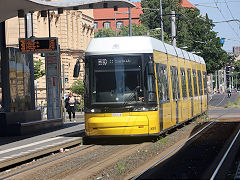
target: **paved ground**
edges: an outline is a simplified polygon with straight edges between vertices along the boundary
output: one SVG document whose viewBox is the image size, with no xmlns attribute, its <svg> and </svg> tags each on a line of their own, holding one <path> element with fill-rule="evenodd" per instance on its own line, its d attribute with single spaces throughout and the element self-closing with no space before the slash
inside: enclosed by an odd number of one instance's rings
<svg viewBox="0 0 240 180">
<path fill-rule="evenodd" d="M 41 132 L 37 133 L 33 135 L 13 137 L 0 137 L 0 168 L 4 167 L 8 165 L 26 160 L 46 153 L 51 152 L 58 150 L 62 147 L 67 147 L 74 144 L 81 143 L 83 137 L 79 137 L 79 134 L 83 134 L 84 128 L 84 118 L 79 118 L 74 122 L 69 122 L 69 120 L 65 120 L 63 127 L 49 131 Z M 78 137 L 75 137 L 77 133 Z"/>
<path fill-rule="evenodd" d="M 232 93 L 230 98 L 229 99 L 227 93 L 223 93 L 225 94 L 216 94 L 210 97 L 209 100 L 209 105 L 212 106 L 219 107 L 223 107 L 230 102 L 235 102 L 239 94 L 240 93 Z"/>
</svg>

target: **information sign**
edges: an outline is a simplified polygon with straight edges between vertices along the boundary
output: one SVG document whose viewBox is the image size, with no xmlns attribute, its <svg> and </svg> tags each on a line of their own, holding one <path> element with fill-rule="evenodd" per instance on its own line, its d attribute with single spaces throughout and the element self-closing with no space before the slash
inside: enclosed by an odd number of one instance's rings
<svg viewBox="0 0 240 180">
<path fill-rule="evenodd" d="M 57 38 L 53 37 L 49 38 L 20 38 L 19 41 L 19 48 L 21 52 L 26 53 L 33 53 L 50 52 L 57 52 Z"/>
<path fill-rule="evenodd" d="M 46 66 L 46 76 L 47 96 L 47 110 L 48 119 L 53 119 L 60 118 L 61 116 L 61 94 L 60 75 L 60 63 L 59 54 L 54 52 L 52 53 L 46 53 L 45 59 L 46 58 L 45 64 Z"/>
</svg>

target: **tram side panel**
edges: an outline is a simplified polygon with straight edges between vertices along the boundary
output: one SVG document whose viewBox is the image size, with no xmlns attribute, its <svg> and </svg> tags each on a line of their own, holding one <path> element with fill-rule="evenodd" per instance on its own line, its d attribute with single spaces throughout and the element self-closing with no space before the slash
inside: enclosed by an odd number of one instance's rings
<svg viewBox="0 0 240 180">
<path fill-rule="evenodd" d="M 200 90 L 199 77 L 200 79 L 198 72 L 199 72 L 199 68 L 198 65 L 199 65 L 196 61 L 195 64 L 196 78 L 196 83 L 193 85 L 196 85 L 195 90 L 196 88 L 196 93 L 195 95 L 197 108 L 196 115 L 200 114 L 201 110 L 200 103 L 201 105 L 200 98 Z"/>
<path fill-rule="evenodd" d="M 206 65 L 204 64 L 202 64 L 202 75 L 203 79 L 202 77 L 203 81 L 203 111 L 206 111 L 207 109 L 207 78 Z"/>
<path fill-rule="evenodd" d="M 177 118 L 178 104 L 178 89 L 177 91 L 178 85 L 178 78 L 176 76 L 177 71 L 176 62 L 176 57 L 173 56 L 168 54 L 168 60 L 169 78 L 169 83 L 170 87 L 169 89 L 170 93 L 171 97 L 170 95 L 171 110 L 172 114 L 170 126 L 173 126 L 177 124 Z"/>
<path fill-rule="evenodd" d="M 181 58 L 179 58 L 179 78 L 181 83 L 180 87 L 181 91 L 181 118 L 182 116 L 181 122 L 184 121 L 186 121 L 188 118 L 188 102 L 187 89 L 187 85 L 186 81 L 187 81 L 186 77 L 185 64 L 185 60 Z"/>
<path fill-rule="evenodd" d="M 188 105 L 188 120 L 189 118 L 190 120 L 193 115 L 193 93 L 192 84 L 192 80 L 191 65 L 189 60 L 186 60 L 185 63 L 185 67 L 186 67 L 185 71 L 186 75 L 187 91 L 187 97 L 188 101 L 187 99 Z"/>
<path fill-rule="evenodd" d="M 197 80 L 196 69 L 195 62 L 192 62 L 191 60 L 191 74 L 192 82 L 193 98 L 193 116 L 196 116 L 198 113 L 198 101 L 197 86 Z"/>
<path fill-rule="evenodd" d="M 156 64 L 156 71 L 157 83 L 158 101 L 157 99 L 158 105 L 158 109 L 160 126 L 160 130 L 163 130 L 168 128 L 172 126 L 172 115 L 170 99 L 170 95 L 169 78 L 168 59 L 166 54 L 162 52 L 154 51 L 154 60 Z"/>
<path fill-rule="evenodd" d="M 203 89 L 202 78 L 202 74 L 201 65 L 199 62 L 197 65 L 197 72 L 198 84 L 199 98 L 199 113 L 202 113 L 203 111 Z"/>
</svg>

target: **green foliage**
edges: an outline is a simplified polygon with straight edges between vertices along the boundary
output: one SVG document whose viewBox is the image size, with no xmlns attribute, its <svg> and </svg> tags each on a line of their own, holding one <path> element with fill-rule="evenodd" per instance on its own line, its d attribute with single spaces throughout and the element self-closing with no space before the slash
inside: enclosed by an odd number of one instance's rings
<svg viewBox="0 0 240 180">
<path fill-rule="evenodd" d="M 84 84 L 82 80 L 79 79 L 73 83 L 70 89 L 73 93 L 80 95 L 82 98 L 84 95 Z"/>
<path fill-rule="evenodd" d="M 41 67 L 43 64 L 44 63 L 40 61 L 42 60 L 34 60 L 34 74 L 35 80 L 45 75 L 45 70 L 42 70 Z"/>
<path fill-rule="evenodd" d="M 120 175 L 123 173 L 126 167 L 124 162 L 120 161 L 118 161 L 117 164 L 117 174 Z"/>
<path fill-rule="evenodd" d="M 150 28 L 148 28 L 145 26 L 141 24 L 138 25 L 138 24 L 133 23 L 132 26 L 132 35 L 135 36 L 142 36 L 147 35 L 147 33 L 149 29 Z M 129 34 L 129 26 L 124 26 L 122 25 L 118 33 L 118 36 L 128 36 Z"/>
<path fill-rule="evenodd" d="M 233 64 L 232 62 L 234 69 L 233 75 L 234 77 L 234 84 L 237 84 L 238 88 L 237 86 L 238 90 L 240 86 L 240 60 L 236 61 L 232 60 Z M 233 59 L 235 58 L 233 57 L 232 57 Z M 236 77 L 238 78 L 235 78 Z"/>
<path fill-rule="evenodd" d="M 111 37 L 115 36 L 115 31 L 114 31 L 110 28 L 106 29 L 100 29 L 95 33 L 95 37 Z"/>
<path fill-rule="evenodd" d="M 230 59 L 229 55 L 222 49 L 222 45 L 220 43 L 220 39 L 217 35 L 217 33 L 213 31 L 214 23 L 206 16 L 202 16 L 198 10 L 193 8 L 185 8 L 179 5 L 179 0 L 162 0 L 164 32 L 165 42 L 169 43 L 171 40 L 171 19 L 170 15 L 172 10 L 174 10 L 176 14 L 176 28 L 177 36 L 176 34 L 177 43 L 177 47 L 187 47 L 186 51 L 194 52 L 200 56 L 203 57 L 207 65 L 207 70 L 209 74 L 217 70 L 222 68 Z M 141 22 L 150 29 L 153 29 L 161 27 L 160 24 L 161 21 L 160 16 L 160 11 L 156 11 L 145 9 L 142 11 L 144 12 L 140 17 Z M 146 0 L 142 0 L 141 4 L 143 8 L 158 9 L 159 7 L 159 0 L 152 0 L 150 1 Z M 157 35 L 156 38 L 160 39 L 162 37 Z"/>
</svg>

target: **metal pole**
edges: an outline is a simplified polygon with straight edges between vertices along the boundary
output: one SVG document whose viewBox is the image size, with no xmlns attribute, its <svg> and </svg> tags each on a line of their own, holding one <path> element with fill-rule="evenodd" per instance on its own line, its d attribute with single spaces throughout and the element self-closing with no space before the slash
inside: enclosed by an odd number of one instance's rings
<svg viewBox="0 0 240 180">
<path fill-rule="evenodd" d="M 176 47 L 176 22 L 175 11 L 171 11 L 171 24 L 172 38 L 172 46 Z"/>
<path fill-rule="evenodd" d="M 226 68 L 224 68 L 224 93 L 227 85 L 226 84 Z"/>
<path fill-rule="evenodd" d="M 211 94 L 213 94 L 213 74 L 211 72 L 210 77 L 210 86 Z"/>
<path fill-rule="evenodd" d="M 132 29 L 131 16 L 131 8 L 129 6 L 129 36 L 132 36 Z"/>
<path fill-rule="evenodd" d="M 4 21 L 0 23 L 0 49 L 1 67 L 1 79 L 2 97 L 2 105 L 4 109 L 5 112 L 10 112 L 10 102 L 11 100 L 10 95 L 10 91 L 9 74 L 9 61 L 8 54 L 9 54 L 6 47 L 6 43 L 5 38 L 6 38 L 5 33 L 5 21 Z"/>
<path fill-rule="evenodd" d="M 33 54 L 28 54 L 25 56 L 29 59 L 30 73 L 30 81 L 31 93 L 32 109 L 35 109 L 37 106 L 38 97 L 37 96 L 37 86 L 35 91 L 35 85 L 34 78 L 35 80 L 34 73 L 34 69 Z M 29 13 L 25 15 L 25 34 L 26 38 L 31 38 L 29 37 L 33 36 L 33 13 Z"/>
<path fill-rule="evenodd" d="M 63 97 L 64 101 L 63 99 L 64 106 L 63 108 L 64 110 L 63 109 L 64 122 L 66 119 L 66 115 L 65 102 L 65 68 L 63 63 L 62 67 L 63 71 L 63 95 L 64 99 Z"/>
<path fill-rule="evenodd" d="M 164 35 L 163 26 L 163 22 L 162 17 L 163 19 L 162 12 L 162 0 L 160 0 L 160 16 L 161 30 L 161 38 L 164 43 Z"/>
<path fill-rule="evenodd" d="M 116 17 L 116 13 L 114 13 L 115 15 L 115 37 L 117 37 L 117 30 Z"/>
<path fill-rule="evenodd" d="M 218 89 L 218 80 L 217 76 L 218 78 L 218 73 L 217 72 L 219 71 L 216 71 L 215 73 L 215 77 L 216 81 L 215 83 L 216 93 Z"/>
<path fill-rule="evenodd" d="M 236 80 L 235 78 L 236 82 L 236 91 L 238 88 L 238 77 L 237 79 L 238 75 L 237 77 L 238 73 L 236 76 Z"/>
<path fill-rule="evenodd" d="M 49 37 L 51 37 L 51 30 L 50 17 L 50 13 L 48 9 L 48 27 L 49 33 Z"/>
<path fill-rule="evenodd" d="M 220 91 L 221 78 L 221 71 L 219 69 L 218 74 L 218 87 Z"/>
<path fill-rule="evenodd" d="M 31 36 L 34 36 L 34 33 L 33 30 L 34 32 L 33 27 L 33 13 L 31 13 Z"/>
</svg>

